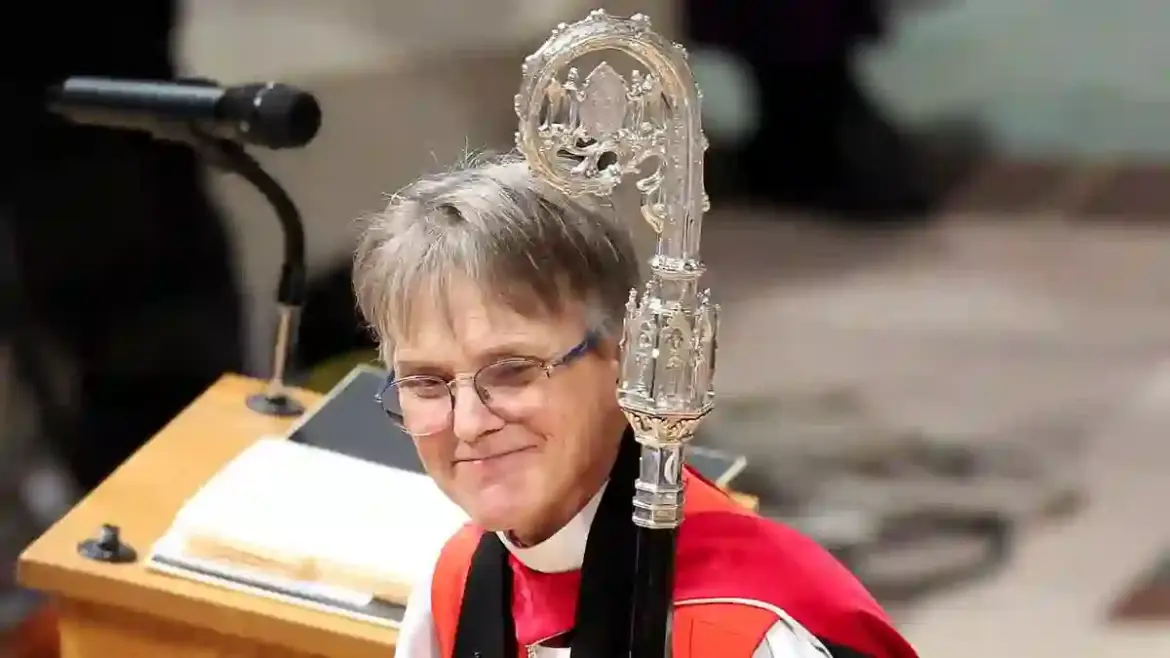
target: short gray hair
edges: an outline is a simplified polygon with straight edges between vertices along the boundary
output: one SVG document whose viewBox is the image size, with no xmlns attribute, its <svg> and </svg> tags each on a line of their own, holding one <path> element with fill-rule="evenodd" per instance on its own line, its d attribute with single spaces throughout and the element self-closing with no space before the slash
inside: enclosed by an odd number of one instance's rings
<svg viewBox="0 0 1170 658">
<path fill-rule="evenodd" d="M 573 303 L 583 304 L 592 330 L 613 333 L 621 326 L 630 289 L 638 284 L 639 269 L 630 228 L 616 217 L 611 206 L 592 198 L 570 197 L 534 176 L 520 156 L 511 155 L 471 159 L 452 171 L 419 179 L 391 197 L 387 209 L 366 219 L 355 254 L 353 280 L 358 307 L 380 341 L 383 358 L 388 359 L 391 341 L 412 331 L 413 308 L 423 298 L 444 308 L 451 323 L 450 285 L 456 276 L 478 283 L 488 297 L 527 317 L 557 315 Z"/>
</svg>

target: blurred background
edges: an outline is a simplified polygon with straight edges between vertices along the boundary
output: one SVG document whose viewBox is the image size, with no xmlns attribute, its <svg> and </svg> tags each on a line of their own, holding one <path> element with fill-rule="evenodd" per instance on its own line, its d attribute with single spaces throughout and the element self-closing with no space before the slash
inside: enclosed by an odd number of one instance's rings
<svg viewBox="0 0 1170 658">
<path fill-rule="evenodd" d="M 700 440 L 750 460 L 735 487 L 760 496 L 765 513 L 801 527 L 839 554 L 884 600 L 924 657 L 975 658 L 1004 650 L 1034 658 L 1170 656 L 1170 521 L 1155 509 L 1170 492 L 1170 46 L 1170 5 L 1160 0 L 1021 2 L 1009 0 L 781 0 L 765 3 L 688 0 L 332 0 L 126 1 L 54 12 L 48 2 L 7 23 L 6 58 L 18 116 L 0 194 L 0 559 L 6 562 L 225 370 L 267 375 L 280 254 L 277 225 L 264 201 L 247 184 L 204 170 L 186 150 L 110 131 L 65 126 L 44 113 L 39 96 L 51 81 L 72 74 L 163 79 L 186 73 L 233 83 L 275 79 L 315 92 L 326 115 L 320 136 L 304 151 L 255 153 L 298 202 L 307 224 L 312 284 L 298 347 L 296 381 L 324 390 L 371 351 L 349 293 L 348 264 L 355 219 L 382 206 L 382 195 L 456 160 L 465 149 L 510 147 L 520 60 L 544 40 L 550 27 L 601 6 L 616 14 L 648 13 L 659 30 L 687 44 L 704 96 L 708 187 L 714 204 L 703 231 L 711 284 L 724 309 L 718 405 Z M 38 603 L 15 586 L 0 567 L 0 638 Z M 21 51 L 24 41 L 51 45 L 51 54 Z"/>
</svg>

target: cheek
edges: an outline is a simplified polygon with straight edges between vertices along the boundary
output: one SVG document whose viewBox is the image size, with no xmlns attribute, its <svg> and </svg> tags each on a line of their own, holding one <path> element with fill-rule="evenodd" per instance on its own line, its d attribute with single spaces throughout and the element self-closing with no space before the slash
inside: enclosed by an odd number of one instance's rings
<svg viewBox="0 0 1170 658">
<path fill-rule="evenodd" d="M 617 410 L 617 385 L 618 371 L 616 366 L 611 366 L 610 362 L 605 362 L 592 369 L 576 383 L 567 394 L 569 398 L 568 413 L 571 417 L 571 421 L 584 425 L 591 424 L 596 425 L 601 423 L 612 413 Z"/>
<path fill-rule="evenodd" d="M 444 435 L 438 435 L 414 440 L 415 445 L 421 461 L 428 475 L 440 483 L 448 481 L 451 477 L 453 453 L 455 438 Z"/>
<path fill-rule="evenodd" d="M 564 437 L 573 435 L 577 431 L 580 424 L 588 414 L 587 407 L 591 406 L 589 401 L 581 396 L 579 392 L 557 390 L 552 398 L 546 401 L 538 413 L 533 414 L 522 423 L 527 430 L 540 438 L 546 449 L 551 448 L 555 451 L 560 451 L 563 447 Z"/>
<path fill-rule="evenodd" d="M 528 423 L 529 429 L 544 440 L 543 452 L 547 466 L 556 471 L 578 469 L 582 463 L 581 454 L 589 451 L 588 438 L 596 433 L 598 422 L 602 415 L 601 403 L 596 392 L 578 389 L 560 392 L 556 401 L 546 407 Z"/>
</svg>

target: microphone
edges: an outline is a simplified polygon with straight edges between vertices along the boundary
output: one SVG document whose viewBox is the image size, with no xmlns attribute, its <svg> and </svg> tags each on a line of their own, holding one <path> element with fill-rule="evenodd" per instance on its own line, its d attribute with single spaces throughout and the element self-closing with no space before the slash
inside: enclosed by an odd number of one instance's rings
<svg viewBox="0 0 1170 658">
<path fill-rule="evenodd" d="M 209 80 L 163 81 L 124 80 L 95 77 L 71 77 L 48 91 L 48 109 L 75 123 L 133 130 L 145 130 L 165 139 L 176 124 L 192 126 L 209 136 L 271 149 L 302 148 L 315 137 L 321 124 L 321 109 L 314 95 L 288 85 L 272 82 L 223 87 Z"/>
<path fill-rule="evenodd" d="M 301 214 L 290 196 L 245 148 L 246 144 L 274 149 L 303 147 L 314 138 L 321 124 L 321 108 L 313 95 L 285 84 L 274 83 L 249 84 L 225 88 L 210 80 L 144 81 L 77 76 L 68 78 L 48 91 L 47 104 L 51 111 L 74 123 L 118 129 L 144 131 L 157 139 L 187 144 L 210 165 L 239 176 L 251 183 L 272 206 L 282 230 L 284 255 L 276 297 L 279 312 L 271 373 L 265 391 L 246 397 L 246 404 L 255 411 L 269 416 L 288 417 L 302 414 L 305 406 L 288 394 L 283 378 L 294 349 L 297 322 L 304 301 L 306 282 L 305 234 Z"/>
</svg>

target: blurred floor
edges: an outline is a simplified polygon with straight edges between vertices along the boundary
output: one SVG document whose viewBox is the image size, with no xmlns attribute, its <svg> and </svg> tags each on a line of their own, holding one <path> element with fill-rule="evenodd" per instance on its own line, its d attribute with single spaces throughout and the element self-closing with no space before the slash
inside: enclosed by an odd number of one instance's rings
<svg viewBox="0 0 1170 658">
<path fill-rule="evenodd" d="M 776 403 L 847 388 L 860 396 L 867 413 L 828 439 L 862 445 L 900 427 L 953 441 L 1082 442 L 1087 451 L 1079 468 L 1088 507 L 1058 524 L 1028 528 L 1016 555 L 1001 573 L 896 609 L 901 622 L 924 657 L 981 658 L 1011 645 L 1014 653 L 1039 658 L 1170 655 L 1170 621 L 1142 628 L 1109 626 L 1106 617 L 1116 598 L 1170 546 L 1170 530 L 1156 506 L 1170 493 L 1170 442 L 1170 225 L 1117 217 L 1091 222 L 1050 209 L 1024 214 L 955 212 L 933 228 L 902 234 L 849 234 L 750 213 L 715 210 L 703 229 L 713 285 L 725 306 L 718 386 L 723 397 L 774 395 Z M 807 435 L 772 427 L 767 434 L 719 436 L 716 440 L 765 462 L 780 450 L 801 450 Z"/>
<path fill-rule="evenodd" d="M 1118 597 L 1170 547 L 1170 532 L 1156 506 L 1170 491 L 1165 474 L 1170 466 L 1170 450 L 1164 438 L 1170 425 L 1170 361 L 1151 364 L 1152 375 L 1141 384 L 1131 402 L 1092 437 L 1085 477 L 1089 506 L 1064 523 L 1023 534 L 1017 556 L 997 576 L 927 600 L 915 609 L 903 611 L 902 624 L 924 656 L 975 657 L 989 656 L 1007 644 L 1018 654 L 1033 657 L 1150 657 L 1170 655 L 1170 619 L 1139 625 L 1115 625 L 1106 620 Z"/>
</svg>

